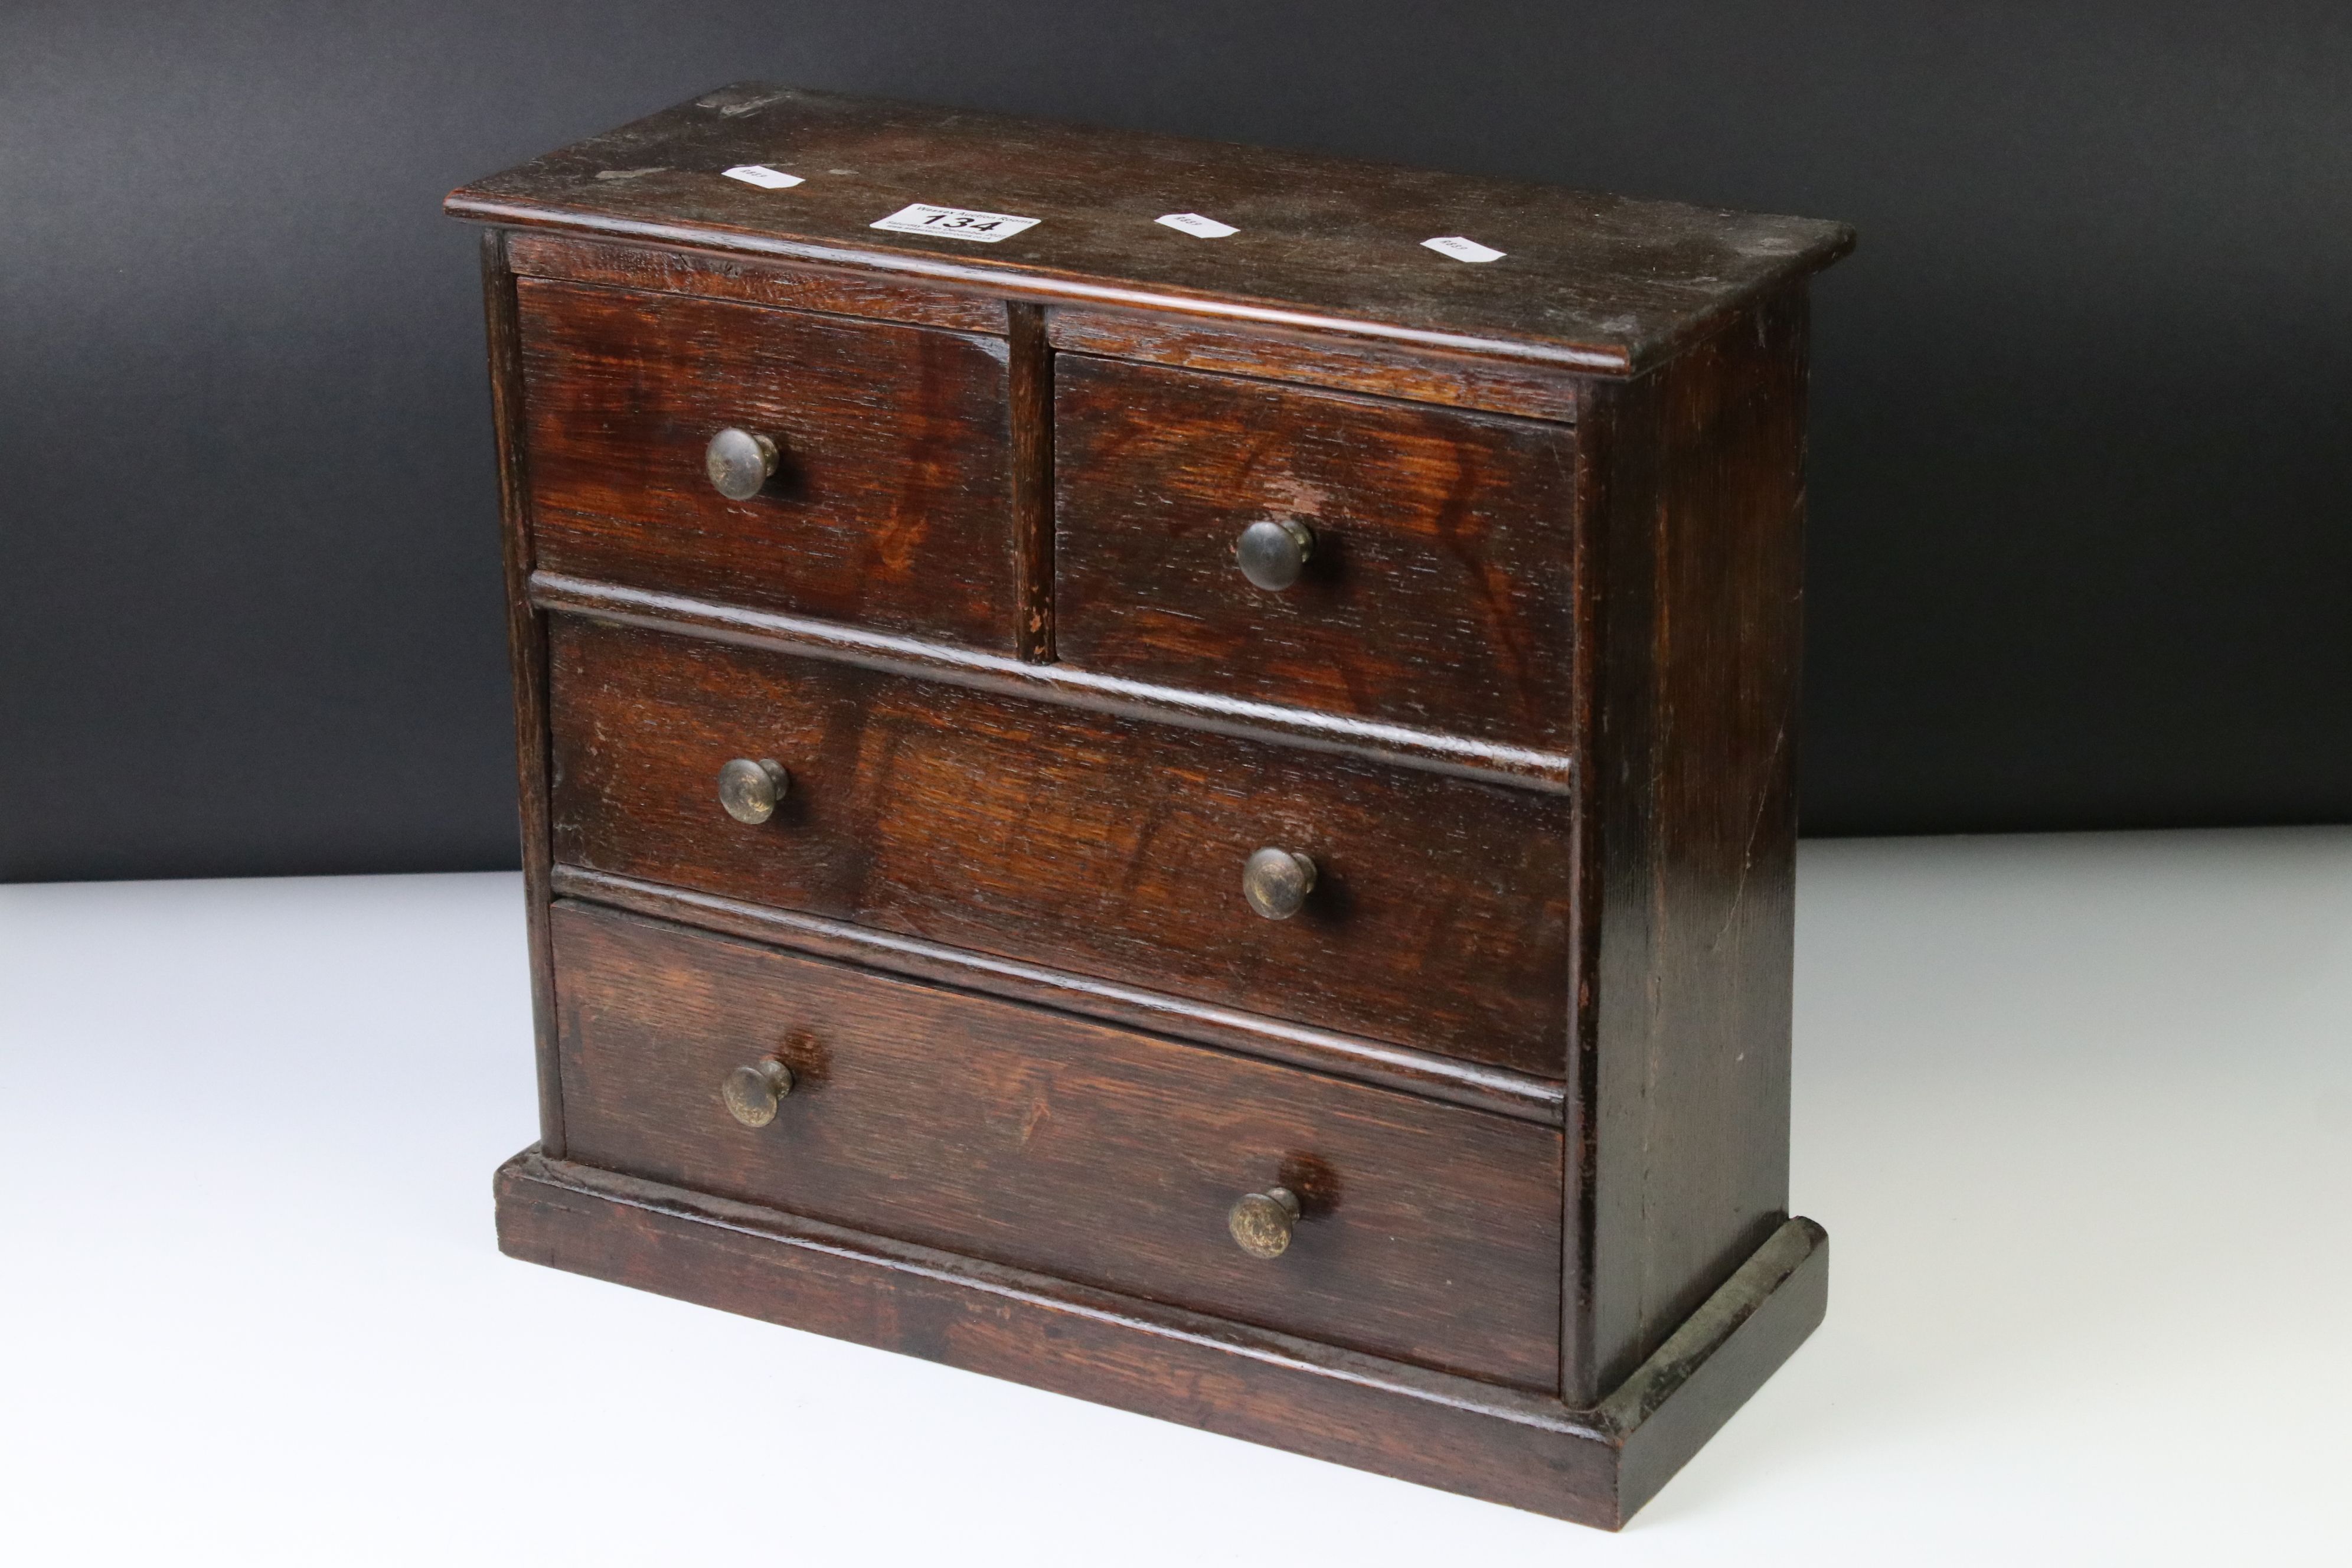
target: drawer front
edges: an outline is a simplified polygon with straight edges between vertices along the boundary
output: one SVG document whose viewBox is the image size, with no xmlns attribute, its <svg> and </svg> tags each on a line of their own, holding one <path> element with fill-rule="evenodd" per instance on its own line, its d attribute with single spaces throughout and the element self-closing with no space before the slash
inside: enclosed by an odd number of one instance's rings
<svg viewBox="0 0 2352 1568">
<path fill-rule="evenodd" d="M 554 851 L 559 861 L 797 910 L 1553 1078 L 1563 1077 L 1571 881 L 1570 801 L 1551 795 L 1055 706 L 870 670 L 556 616 L 551 626 Z M 1262 919 L 1244 901 L 1243 866 L 1262 847 L 1303 853 L 1316 863 L 1316 884 L 1295 918 Z M 716 780 L 730 759 L 779 762 L 792 781 L 772 817 L 748 826 L 722 812 Z"/>
<path fill-rule="evenodd" d="M 1572 738 L 1574 429 L 1565 426 L 1326 393 L 1264 382 L 1064 353 L 1055 364 L 1057 651 L 1066 661 L 1105 672 L 1523 745 L 1566 750 Z M 1295 583 L 1273 591 L 1252 584 L 1237 563 L 1235 542 L 1253 524 L 1303 524 L 1311 543 Z"/>
<path fill-rule="evenodd" d="M 1423 1364 L 1538 1389 L 1557 1387 L 1561 1267 L 1561 1139 L 1557 1131 L 565 902 L 552 911 L 567 1149 L 572 1159 Z M 1234 1201 L 1278 1184 L 1299 1194 L 1303 1211 L 1286 1251 L 1269 1259 L 1244 1253 L 1226 1226 Z M 766 1126 L 740 1125 L 720 1093 L 730 1071 L 775 1057 L 795 1076 Z"/>
<path fill-rule="evenodd" d="M 1006 345 L 994 338 L 686 297 L 525 279 L 518 283 L 537 565 L 547 570 L 1009 651 L 1015 624 Z M 705 470 L 708 443 L 729 426 L 768 437 L 777 447 L 775 472 L 750 500 L 730 500 Z"/>
</svg>

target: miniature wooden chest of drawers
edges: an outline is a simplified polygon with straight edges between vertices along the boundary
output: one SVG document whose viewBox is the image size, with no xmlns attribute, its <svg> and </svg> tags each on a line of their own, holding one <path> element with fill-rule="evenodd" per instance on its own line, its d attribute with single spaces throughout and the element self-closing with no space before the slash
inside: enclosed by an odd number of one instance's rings
<svg viewBox="0 0 2352 1568">
<path fill-rule="evenodd" d="M 447 209 L 480 222 L 499 430 L 543 1137 L 499 1173 L 500 1244 L 513 1255 L 1590 1523 L 1622 1523 L 1795 1348 L 1824 1310 L 1826 1237 L 1785 1207 L 1807 279 L 1852 243 L 1843 227 L 758 86 L 727 89 L 454 193 Z"/>
</svg>

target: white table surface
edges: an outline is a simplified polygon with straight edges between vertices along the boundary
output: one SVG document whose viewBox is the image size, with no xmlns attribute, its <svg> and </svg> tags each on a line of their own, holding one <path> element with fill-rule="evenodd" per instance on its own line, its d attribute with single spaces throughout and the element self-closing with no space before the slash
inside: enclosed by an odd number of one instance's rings
<svg viewBox="0 0 2352 1568">
<path fill-rule="evenodd" d="M 503 1259 L 492 1242 L 489 1171 L 534 1135 L 519 882 L 505 875 L 0 887 L 0 1562 L 278 1563 L 2352 1563 L 2352 829 L 1808 844 L 1801 874 L 1793 1200 L 1833 1236 L 1830 1318 L 1814 1338 L 1623 1534 L 1615 1537 Z"/>
</svg>

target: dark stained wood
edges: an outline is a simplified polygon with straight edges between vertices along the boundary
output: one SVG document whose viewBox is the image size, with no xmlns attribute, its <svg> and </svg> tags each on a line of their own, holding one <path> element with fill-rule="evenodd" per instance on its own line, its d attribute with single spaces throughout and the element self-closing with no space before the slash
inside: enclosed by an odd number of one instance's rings
<svg viewBox="0 0 2352 1568">
<path fill-rule="evenodd" d="M 1590 499 L 1607 574 L 1593 780 L 1601 852 L 1592 1075 L 1580 1083 L 1572 1118 L 1591 1152 L 1587 1233 L 1571 1251 L 1570 1397 L 1611 1387 L 1649 1355 L 1786 1216 L 1793 932 L 1795 720 L 1801 636 L 1806 300 L 1793 289 L 1648 378 L 1594 390 L 1581 430 L 1591 452 Z"/>
<path fill-rule="evenodd" d="M 1830 1251 L 1826 1231 L 1811 1220 L 1794 1216 L 1781 1225 L 1685 1319 L 1661 1346 L 1619 1384 L 1595 1414 L 1620 1436 L 1617 1500 L 1621 1518 L 1628 1517 L 1650 1500 L 1824 1320 Z"/>
<path fill-rule="evenodd" d="M 1006 345 L 1001 339 L 758 308 L 720 301 L 524 279 L 519 286 L 539 563 L 542 567 L 1010 651 L 1015 620 Z M 706 442 L 728 426 L 771 437 L 783 451 L 778 472 L 761 494 L 740 503 L 719 494 L 703 469 Z"/>
<path fill-rule="evenodd" d="M 1591 1523 L 1620 1525 L 1806 1336 L 1823 1312 L 1826 1238 L 1786 1212 L 1807 278 L 1852 244 L 1844 227 L 753 85 L 726 89 L 452 194 L 447 210 L 496 224 L 485 248 L 545 1142 L 499 1173 L 500 1244 L 522 1257 Z M 748 502 L 724 501 L 703 475 L 704 443 L 730 424 L 782 440 L 782 471 Z M 1230 550 L 1244 527 L 1288 518 L 1317 531 L 1304 577 L 1275 594 L 1248 587 Z M 1234 1198 L 1280 1184 L 1309 1198 L 1289 1255 L 1246 1258 L 1220 1226 Z M 1318 874 L 1295 919 L 1260 920 L 1241 899 L 1242 864 L 1261 847 L 1311 855 Z M 772 1124 L 747 1131 L 720 1109 L 719 1081 L 773 1049 L 802 1075 Z M 716 780 L 730 759 L 773 759 L 793 775 L 772 818 L 747 826 L 721 811 Z M 872 226 L 920 202 L 1036 219 L 995 243 Z M 804 183 L 765 191 L 721 176 L 740 162 L 780 166 Z M 1420 243 L 1451 234 L 1507 253 L 1465 264 Z M 1189 210 L 1238 228 L 1206 240 L 1152 221 Z M 1265 527 L 1252 571 L 1278 581 L 1289 541 Z M 755 481 L 763 448 L 733 438 L 730 489 Z M 776 780 L 741 766 L 743 814 L 759 818 Z M 758 1121 L 764 1068 L 735 1103 Z"/>
<path fill-rule="evenodd" d="M 710 94 L 459 189 L 445 205 L 461 216 L 777 256 L 994 288 L 1008 296 L 1163 310 L 1194 316 L 1341 332 L 1616 374 L 1645 368 L 1760 295 L 1832 261 L 1853 242 L 1845 226 L 1256 149 L 747 83 Z M 991 244 L 872 227 L 912 202 L 1038 218 L 1036 226 Z M 790 190 L 766 192 L 721 176 L 725 168 L 763 162 L 807 179 Z M 1501 261 L 1466 264 L 1424 247 L 1423 240 L 1456 235 L 1507 253 Z M 1205 241 L 1153 221 L 1196 212 L 1238 227 L 1233 237 Z"/>
<path fill-rule="evenodd" d="M 550 742 L 547 708 L 546 617 L 532 607 L 526 586 L 534 566 L 530 472 L 515 279 L 509 268 L 505 231 L 489 228 L 480 237 L 489 376 L 499 481 L 502 561 L 507 592 L 508 630 L 515 718 L 519 815 L 542 1149 L 555 1158 L 565 1152 L 565 1125 L 557 1049 L 552 967 L 547 923 L 551 857 L 549 815 Z"/>
<path fill-rule="evenodd" d="M 1565 803 L 1557 797 L 997 697 L 987 693 L 557 616 L 551 630 L 556 857 L 569 864 L 787 908 L 1539 1075 L 1563 1071 L 1570 848 Z M 1305 913 L 1282 922 L 1255 917 L 1239 894 L 1243 861 L 1269 843 L 1313 856 L 1323 875 Z M 718 769 L 734 756 L 780 761 L 794 778 L 786 805 L 768 825 L 748 829 L 720 813 L 714 792 Z"/>
<path fill-rule="evenodd" d="M 1314 336 L 1268 328 L 1247 331 L 1205 325 L 1170 315 L 1058 308 L 1048 311 L 1049 334 L 1055 349 L 1211 373 L 1321 385 L 1333 389 L 1560 422 L 1575 418 L 1580 377 L 1556 370 L 1435 353 L 1413 353 L 1336 336 Z"/>
<path fill-rule="evenodd" d="M 1160 991 L 1100 980 L 820 917 L 560 864 L 550 879 L 555 895 L 591 900 L 646 915 L 1040 1005 L 1062 1009 L 1550 1127 L 1562 1124 L 1564 1094 L 1560 1082 L 1213 1005 Z"/>
<path fill-rule="evenodd" d="M 1573 432 L 1567 427 L 1063 353 L 1055 359 L 1056 556 L 1060 657 L 1075 665 L 1147 681 L 1190 683 L 1249 698 L 1561 751 L 1572 743 L 1574 583 L 1565 559 L 1575 520 Z M 1313 552 L 1297 584 L 1272 593 L 1252 586 L 1234 563 L 1234 540 L 1255 521 L 1292 518 L 1313 529 Z"/>
<path fill-rule="evenodd" d="M 552 234 L 516 233 L 509 242 L 509 265 L 520 275 L 566 282 L 723 299 L 751 304 L 998 335 L 1006 331 L 1003 305 L 993 297 L 882 281 L 855 271 L 782 264 L 740 255 L 614 243 Z"/>
<path fill-rule="evenodd" d="M 1561 795 L 1572 793 L 1578 759 L 1569 754 L 1235 698 L 1213 692 L 1135 681 L 1066 665 L 1034 666 L 1007 658 L 868 630 L 541 572 L 530 579 L 531 602 L 544 609 L 567 611 L 618 624 L 679 632 L 749 647 L 776 651 L 1076 707 L 1089 711 L 1284 743 L 1347 757 Z"/>
<path fill-rule="evenodd" d="M 1049 664 L 1055 659 L 1053 507 L 1052 353 L 1039 307 L 1015 301 L 1006 306 L 1011 358 L 1009 382 L 1013 442 L 1013 518 L 1015 545 L 1016 643 L 1023 659 Z"/>
<path fill-rule="evenodd" d="M 1818 1226 L 1792 1219 L 1602 1408 L 1578 1413 L 1547 1399 L 1140 1300 L 528 1152 L 503 1165 L 496 1181 L 499 1244 L 508 1255 L 1601 1528 L 1616 1530 L 1799 1345 L 1823 1315 L 1828 1253 Z"/>
<path fill-rule="evenodd" d="M 553 924 L 572 1159 L 1444 1370 L 1549 1391 L 1558 1379 L 1559 1135 L 1528 1124 L 570 903 L 556 905 Z M 1246 1256 L 1226 1232 L 1226 1211 L 1240 1196 L 1280 1182 L 1299 1194 L 1306 1209 L 1289 1249 L 1275 1260 Z M 724 1108 L 718 1089 L 730 1069 L 774 1055 L 798 1079 L 769 1126 L 744 1128 Z"/>
</svg>

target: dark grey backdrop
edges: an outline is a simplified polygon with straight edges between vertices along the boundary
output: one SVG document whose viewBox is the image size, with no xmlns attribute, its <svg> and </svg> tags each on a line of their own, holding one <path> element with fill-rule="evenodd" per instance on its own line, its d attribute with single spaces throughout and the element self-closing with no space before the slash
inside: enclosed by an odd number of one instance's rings
<svg viewBox="0 0 2352 1568">
<path fill-rule="evenodd" d="M 455 184 L 728 80 L 757 77 L 1850 220 L 1864 240 L 1819 293 L 1804 785 L 1807 830 L 1833 834 L 2347 819 L 2352 802 L 2352 6 L 2227 0 L 2098 5 L 1827 3 L 1228 4 L 528 4 L 494 0 L 297 5 L 12 4 L 0 28 L 0 878 L 38 879 L 488 867 L 513 860 L 509 721 L 474 247 L 436 203 Z"/>
</svg>

